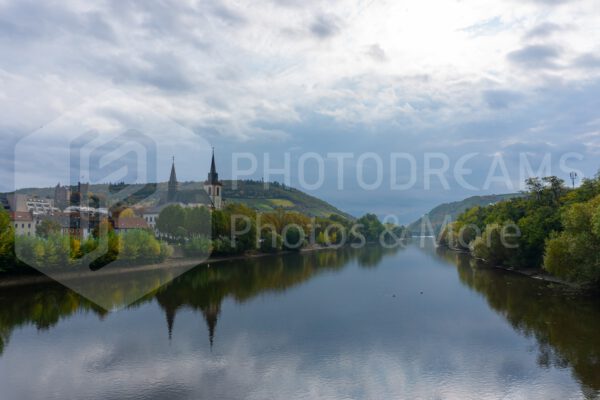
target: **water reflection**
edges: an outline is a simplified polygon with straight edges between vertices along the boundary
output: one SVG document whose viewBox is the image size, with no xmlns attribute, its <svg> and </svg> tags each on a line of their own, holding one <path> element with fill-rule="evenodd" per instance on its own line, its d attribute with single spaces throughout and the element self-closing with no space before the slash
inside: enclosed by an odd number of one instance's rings
<svg viewBox="0 0 600 400">
<path fill-rule="evenodd" d="M 350 248 L 287 255 L 283 257 L 269 257 L 213 263 L 213 267 L 202 265 L 178 277 L 167 284 L 143 297 L 128 308 L 135 308 L 143 304 L 156 300 L 165 312 L 168 332 L 172 336 L 175 319 L 178 310 L 188 308 L 201 312 L 207 324 L 210 343 L 214 341 L 215 330 L 222 303 L 228 296 L 241 303 L 264 292 L 282 292 L 327 271 L 338 271 L 355 259 L 361 267 L 374 267 L 387 255 L 395 254 L 400 248 L 385 249 L 374 245 L 367 251 Z M 19 327 L 32 324 L 39 330 L 48 330 L 61 320 L 76 313 L 93 313 L 101 318 L 107 315 L 107 311 L 58 283 L 0 288 L 0 356 L 8 343 L 12 331 Z M 87 282 L 89 293 L 95 285 L 104 298 L 104 304 L 111 304 L 113 309 L 129 303 L 126 289 L 147 291 L 149 282 L 162 279 L 169 280 L 168 272 L 153 271 L 149 273 L 123 275 L 117 285 L 115 279 L 95 279 Z"/>
<path fill-rule="evenodd" d="M 484 397 L 521 397 L 540 393 L 572 396 L 574 383 L 563 370 L 571 371 L 586 398 L 596 398 L 600 390 L 600 305 L 597 300 L 570 293 L 557 286 L 502 271 L 473 267 L 467 255 L 440 250 L 426 242 L 425 248 L 391 249 L 344 249 L 219 263 L 195 268 L 118 313 L 110 314 L 58 284 L 0 288 L 0 371 L 27 369 L 33 354 L 48 353 L 53 362 L 38 362 L 38 371 L 52 370 L 54 358 L 79 356 L 82 360 L 71 367 L 63 366 L 66 380 L 76 378 L 82 368 L 102 391 L 106 386 L 101 379 L 123 378 L 112 397 L 150 398 L 166 393 L 184 398 L 217 397 L 243 398 L 251 388 L 263 387 L 254 397 L 298 397 L 298 388 L 311 382 L 314 393 L 353 397 L 470 397 L 475 393 Z M 27 335 L 27 327 L 33 325 L 40 331 L 56 330 L 59 334 L 46 340 Z M 198 334 L 193 316 L 200 316 L 202 347 L 193 347 Z M 147 376 L 164 364 L 164 370 L 175 371 L 174 376 L 161 372 L 153 383 Z M 112 292 L 110 301 L 117 307 L 122 296 L 121 285 Z M 535 353 L 521 354 L 528 343 L 535 343 Z M 90 382 L 88 398 L 99 397 Z M 0 378 L 0 386 L 9 385 L 9 377 Z M 85 398 L 85 390 L 74 391 L 77 398 Z M 94 316 L 102 322 L 94 325 L 87 317 Z M 553 372 L 544 376 L 530 368 Z M 17 393 L 24 394 L 25 382 Z M 9 341 L 13 335 L 15 352 Z M 56 342 L 63 336 L 68 343 Z M 206 352 L 214 346 L 216 354 Z"/>
<path fill-rule="evenodd" d="M 535 337 L 538 348 L 537 364 L 543 368 L 571 368 L 575 377 L 583 386 L 584 392 L 590 397 L 596 397 L 600 392 L 600 302 L 598 298 L 576 293 L 562 286 L 522 276 L 515 273 L 477 266 L 468 255 L 445 250 L 441 248 L 436 251 L 439 256 L 456 265 L 460 281 L 484 297 L 491 308 L 504 317 L 516 331 L 525 336 Z"/>
</svg>

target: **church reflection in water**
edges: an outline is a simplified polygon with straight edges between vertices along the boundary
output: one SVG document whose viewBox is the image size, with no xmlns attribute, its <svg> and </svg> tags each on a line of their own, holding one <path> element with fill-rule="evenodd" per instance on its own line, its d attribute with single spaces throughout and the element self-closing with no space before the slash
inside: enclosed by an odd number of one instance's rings
<svg viewBox="0 0 600 400">
<path fill-rule="evenodd" d="M 570 368 L 575 378 L 580 382 L 584 392 L 598 393 L 600 388 L 600 303 L 597 298 L 567 291 L 558 285 L 527 278 L 513 273 L 475 266 L 467 255 L 426 247 L 427 254 L 439 261 L 444 260 L 450 266 L 455 265 L 460 282 L 483 297 L 491 309 L 507 320 L 515 331 L 522 335 L 535 338 L 537 344 L 538 364 L 542 367 Z M 403 250 L 371 247 L 360 250 L 350 248 L 222 262 L 210 266 L 200 265 L 128 307 L 134 308 L 143 304 L 155 301 L 164 312 L 169 340 L 177 335 L 177 314 L 183 310 L 190 310 L 202 316 L 206 324 L 208 340 L 211 348 L 216 339 L 223 300 L 228 299 L 242 303 L 265 293 L 283 292 L 323 273 L 340 271 L 353 261 L 363 268 L 376 268 L 383 258 Z M 106 311 L 58 284 L 46 284 L 5 288 L 0 289 L 0 356 L 9 343 L 12 332 L 21 326 L 34 325 L 40 330 L 50 329 L 69 316 L 83 312 L 94 313 L 101 319 L 108 315 Z M 123 295 L 115 291 L 112 295 L 114 304 L 118 305 Z"/>
</svg>

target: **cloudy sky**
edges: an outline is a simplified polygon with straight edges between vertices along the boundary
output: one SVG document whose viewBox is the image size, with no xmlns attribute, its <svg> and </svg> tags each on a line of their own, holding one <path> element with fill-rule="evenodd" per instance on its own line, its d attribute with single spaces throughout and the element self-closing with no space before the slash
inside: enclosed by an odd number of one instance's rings
<svg viewBox="0 0 600 400">
<path fill-rule="evenodd" d="M 216 148 L 221 177 L 231 177 L 233 152 L 255 153 L 259 162 L 254 178 L 264 176 L 264 153 L 268 153 L 270 167 L 284 165 L 285 153 L 290 153 L 291 184 L 298 185 L 297 162 L 308 151 L 324 157 L 324 184 L 310 192 L 356 215 L 372 210 L 381 216 L 391 212 L 407 223 L 436 204 L 476 194 L 519 191 L 519 157 L 525 153 L 535 170 L 549 156 L 554 173 L 566 179 L 570 168 L 585 176 L 593 175 L 600 165 L 600 2 L 593 0 L 338 1 L 160 1 L 154 2 L 114 1 L 0 1 L 0 191 L 37 183 L 14 181 L 16 143 L 67 114 L 116 90 L 186 129 Z M 389 156 L 394 152 L 408 152 L 416 159 L 416 183 L 411 190 L 394 190 L 389 183 L 393 166 Z M 366 152 L 374 152 L 382 158 L 383 183 L 372 190 L 362 189 L 357 181 L 357 159 Z M 448 186 L 434 177 L 428 190 L 424 181 L 425 152 L 444 153 L 449 158 Z M 177 174 L 181 180 L 204 179 L 209 161 L 185 155 Z M 343 189 L 339 189 L 338 166 L 326 155 L 335 151 L 354 154 L 344 164 Z M 460 158 L 473 153 L 464 167 L 471 170 L 466 187 L 451 174 Z M 377 162 L 364 162 L 364 181 L 376 182 Z M 490 173 L 502 175 L 505 163 L 511 182 L 484 184 Z M 395 175 L 400 182 L 411 178 L 410 164 L 399 162 Z M 308 161 L 305 181 L 318 181 L 314 163 Z M 169 154 L 158 160 L 167 167 L 158 171 L 158 179 L 167 179 Z M 166 131 L 158 141 L 159 148 L 175 141 Z M 578 154 L 567 161 L 568 168 L 559 168 L 561 155 Z M 42 172 L 52 177 L 51 167 Z M 182 155 L 187 147 L 182 139 Z M 501 156 L 505 162 L 493 164 Z"/>
</svg>

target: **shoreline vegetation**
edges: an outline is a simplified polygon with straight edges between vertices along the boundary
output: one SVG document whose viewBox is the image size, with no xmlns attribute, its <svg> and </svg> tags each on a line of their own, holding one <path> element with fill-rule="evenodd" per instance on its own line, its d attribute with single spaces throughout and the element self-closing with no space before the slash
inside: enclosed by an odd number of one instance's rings
<svg viewBox="0 0 600 400">
<path fill-rule="evenodd" d="M 440 246 L 453 250 L 466 252 L 489 265 L 555 283 L 563 283 L 575 288 L 594 291 L 600 291 L 600 173 L 593 178 L 583 180 L 578 188 L 567 188 L 562 180 L 556 177 L 530 178 L 526 181 L 527 189 L 523 196 L 483 207 L 477 206 L 467 210 L 454 221 L 442 227 L 437 238 Z"/>
<path fill-rule="evenodd" d="M 97 277 L 104 268 L 123 272 L 159 269 L 164 266 L 200 264 L 196 261 L 243 258 L 313 249 L 334 249 L 346 245 L 361 246 L 371 242 L 392 243 L 407 237 L 406 227 L 390 224 L 383 224 L 373 213 L 354 220 L 333 213 L 329 218 L 307 216 L 297 212 L 280 209 L 273 212 L 261 213 L 241 203 L 231 203 L 221 210 L 210 210 L 205 207 L 186 208 L 176 204 L 165 207 L 159 214 L 156 224 L 156 232 L 149 229 L 130 229 L 126 231 L 116 231 L 108 220 L 101 221 L 88 238 L 83 240 L 78 237 L 61 233 L 60 226 L 42 223 L 34 236 L 16 235 L 6 212 L 0 209 L 0 276 L 32 275 L 38 272 L 46 272 L 53 276 L 79 276 L 94 271 Z"/>
</svg>

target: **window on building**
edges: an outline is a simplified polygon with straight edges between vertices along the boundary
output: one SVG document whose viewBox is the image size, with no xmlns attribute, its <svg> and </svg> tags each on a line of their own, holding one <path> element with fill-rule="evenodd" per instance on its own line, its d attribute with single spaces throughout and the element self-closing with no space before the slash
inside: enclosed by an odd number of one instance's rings
<svg viewBox="0 0 600 400">
<path fill-rule="evenodd" d="M 221 195 L 220 194 L 220 187 L 219 189 L 217 186 L 216 191 L 217 196 Z"/>
</svg>

